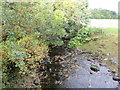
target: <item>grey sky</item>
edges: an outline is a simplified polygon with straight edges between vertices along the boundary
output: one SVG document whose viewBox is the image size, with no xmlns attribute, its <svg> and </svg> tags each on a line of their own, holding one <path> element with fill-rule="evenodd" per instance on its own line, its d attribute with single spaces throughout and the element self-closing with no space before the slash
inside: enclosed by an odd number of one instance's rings
<svg viewBox="0 0 120 90">
<path fill-rule="evenodd" d="M 118 12 L 118 3 L 120 0 L 88 0 L 89 2 L 89 8 L 101 8 L 110 10 Z"/>
</svg>

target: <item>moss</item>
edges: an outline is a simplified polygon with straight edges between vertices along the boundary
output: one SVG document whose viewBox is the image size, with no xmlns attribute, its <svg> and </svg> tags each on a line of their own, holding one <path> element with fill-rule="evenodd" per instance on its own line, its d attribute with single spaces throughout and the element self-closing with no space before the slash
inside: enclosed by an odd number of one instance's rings
<svg viewBox="0 0 120 90">
<path fill-rule="evenodd" d="M 98 65 L 94 64 L 92 64 L 91 67 L 94 67 L 98 69 L 100 67 Z"/>
</svg>

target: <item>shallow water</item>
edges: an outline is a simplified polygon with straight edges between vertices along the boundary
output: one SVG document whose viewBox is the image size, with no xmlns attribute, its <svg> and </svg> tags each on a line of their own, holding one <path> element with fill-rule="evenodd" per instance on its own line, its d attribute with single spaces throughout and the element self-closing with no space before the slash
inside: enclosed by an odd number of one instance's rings
<svg viewBox="0 0 120 90">
<path fill-rule="evenodd" d="M 67 74 L 69 75 L 68 78 L 67 78 L 63 81 L 62 85 L 57 86 L 60 88 L 62 87 L 63 88 L 117 88 L 119 83 L 116 81 L 115 81 L 112 79 L 113 77 L 110 72 L 107 71 L 110 70 L 103 66 L 100 67 L 100 71 L 97 72 L 93 74 L 90 74 L 90 67 L 91 63 L 94 63 L 86 60 L 88 59 L 86 58 L 89 56 L 83 55 L 76 55 L 76 58 L 77 60 L 75 64 L 79 65 L 78 66 L 76 69 L 76 67 L 71 69 L 69 73 Z M 96 63 L 98 62 L 94 62 L 95 63 Z"/>
<path fill-rule="evenodd" d="M 90 68 L 91 64 L 95 64 L 99 65 L 99 62 L 93 60 L 91 61 L 86 60 L 92 56 L 88 53 L 84 54 L 68 53 L 70 52 L 67 53 L 71 55 L 67 57 L 62 60 L 61 59 L 55 60 L 57 59 L 50 60 L 53 62 L 47 64 L 47 69 L 48 71 L 46 72 L 48 76 L 46 80 L 46 82 L 44 78 L 43 81 L 44 82 L 43 88 L 74 88 L 117 88 L 119 84 L 119 82 L 113 80 L 113 77 L 111 72 L 108 72 L 109 69 L 104 66 L 100 66 L 100 71 L 96 72 L 93 73 L 95 74 L 90 74 L 91 69 Z M 64 55 L 61 57 L 65 56 L 67 55 Z M 58 55 L 57 57 L 59 57 Z"/>
</svg>

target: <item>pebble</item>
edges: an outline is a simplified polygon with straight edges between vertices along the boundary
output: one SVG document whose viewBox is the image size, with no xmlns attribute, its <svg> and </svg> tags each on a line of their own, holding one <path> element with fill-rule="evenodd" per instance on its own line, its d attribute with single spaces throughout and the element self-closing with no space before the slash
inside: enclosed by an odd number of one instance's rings
<svg viewBox="0 0 120 90">
<path fill-rule="evenodd" d="M 36 85 L 39 85 L 40 81 L 40 79 L 37 79 L 36 81 L 35 79 L 33 83 Z"/>
<path fill-rule="evenodd" d="M 90 74 L 94 74 L 95 72 L 94 71 L 90 71 Z"/>
<path fill-rule="evenodd" d="M 59 81 L 55 81 L 55 84 L 59 84 L 61 82 Z"/>
<path fill-rule="evenodd" d="M 107 58 L 103 59 L 106 60 L 110 60 Z"/>
<path fill-rule="evenodd" d="M 111 64 L 117 64 L 117 62 L 111 62 Z"/>
<path fill-rule="evenodd" d="M 90 69 L 94 71 L 99 71 L 100 69 L 98 65 L 93 65 L 95 64 L 91 65 Z"/>
<path fill-rule="evenodd" d="M 99 48 L 104 48 L 101 46 L 99 46 Z"/>
<path fill-rule="evenodd" d="M 108 56 L 111 54 L 109 53 L 105 54 Z"/>
<path fill-rule="evenodd" d="M 86 59 L 89 61 L 92 61 L 92 59 L 90 58 Z"/>
<path fill-rule="evenodd" d="M 108 59 L 111 61 L 114 59 L 112 58 Z"/>
<path fill-rule="evenodd" d="M 120 77 L 116 76 L 113 76 L 113 80 L 118 81 L 120 81 Z"/>
<path fill-rule="evenodd" d="M 100 66 L 105 66 L 101 63 L 99 63 Z"/>
</svg>

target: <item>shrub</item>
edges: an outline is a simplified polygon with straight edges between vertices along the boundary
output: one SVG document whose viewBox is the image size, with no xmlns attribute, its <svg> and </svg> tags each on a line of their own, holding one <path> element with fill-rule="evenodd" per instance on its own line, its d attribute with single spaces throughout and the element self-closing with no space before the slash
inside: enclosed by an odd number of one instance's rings
<svg viewBox="0 0 120 90">
<path fill-rule="evenodd" d="M 19 70 L 18 72 L 22 74 L 28 74 L 28 75 L 34 71 L 33 69 L 37 69 L 36 70 L 41 67 L 43 67 L 39 65 L 42 64 L 43 58 L 47 57 L 48 49 L 48 47 L 41 41 L 43 40 L 39 40 L 31 36 L 27 36 L 27 37 L 21 39 L 17 42 L 11 42 L 7 41 L 3 43 L 2 44 L 2 48 L 1 46 L 2 52 L 3 68 L 3 83 L 5 83 L 6 84 L 9 79 L 8 80 L 8 76 L 13 69 L 18 68 Z M 13 73 L 15 73 L 14 71 Z"/>
<path fill-rule="evenodd" d="M 1 46 L 0 48 L 2 52 L 2 57 L 3 65 L 2 63 L 3 69 L 3 83 L 7 85 L 10 76 L 9 75 L 13 73 L 14 75 L 16 70 L 18 72 L 22 75 L 27 75 L 25 74 L 31 75 L 35 75 L 36 71 L 40 68 L 44 68 L 44 65 L 40 65 L 43 63 L 45 57 L 49 57 L 48 54 L 49 49 L 48 48 L 49 45 L 59 46 L 64 44 L 63 40 L 61 39 L 64 37 L 75 36 L 77 37 L 73 38 L 73 43 L 75 38 L 81 40 L 79 38 L 84 36 L 77 35 L 83 28 L 87 27 L 88 21 L 88 17 L 87 2 L 83 1 L 84 0 L 76 1 L 68 1 L 64 0 L 52 2 L 48 1 L 39 0 L 38 2 L 10 2 L 2 2 L 2 37 Z M 82 44 L 78 42 L 80 41 L 75 40 L 75 44 L 76 43 Z"/>
<path fill-rule="evenodd" d="M 75 47 L 79 47 L 84 44 L 92 40 L 95 40 L 99 38 L 99 37 L 96 35 L 101 34 L 102 30 L 101 32 L 101 28 L 97 28 L 93 27 L 95 28 L 86 28 L 80 31 L 78 35 L 77 33 L 77 36 L 76 36 L 70 40 L 68 44 L 70 45 L 68 46 Z"/>
</svg>

